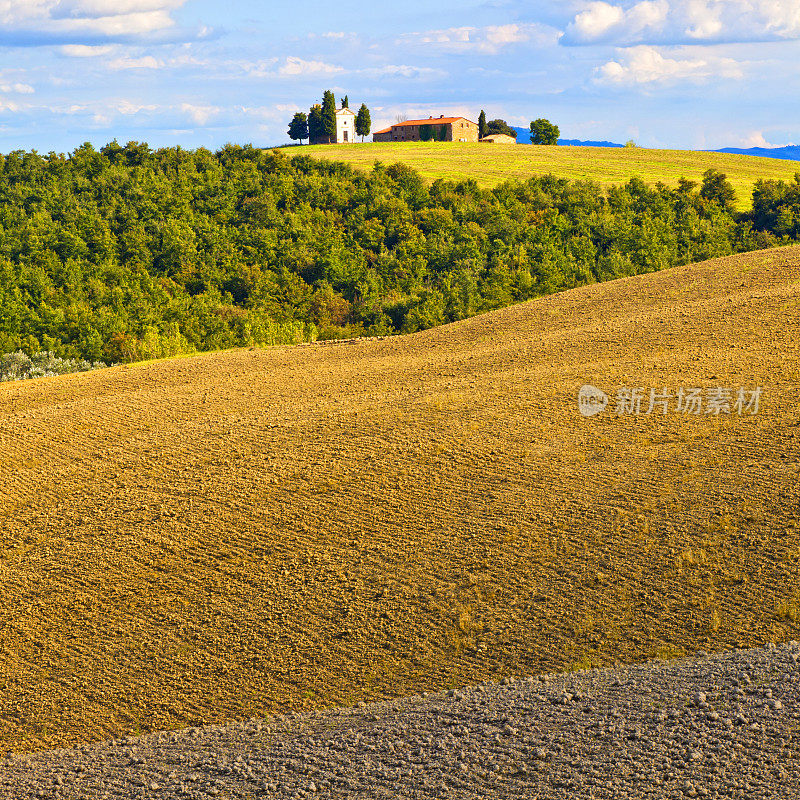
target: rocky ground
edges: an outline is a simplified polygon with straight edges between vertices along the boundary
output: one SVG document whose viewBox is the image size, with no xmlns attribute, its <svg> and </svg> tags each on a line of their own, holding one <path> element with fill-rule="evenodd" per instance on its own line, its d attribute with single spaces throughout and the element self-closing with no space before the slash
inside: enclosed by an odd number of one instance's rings
<svg viewBox="0 0 800 800">
<path fill-rule="evenodd" d="M 0 798 L 300 798 L 487 798 L 681 798 L 685 797 L 792 798 L 800 794 L 800 642 L 760 649 L 740 650 L 674 661 L 517 679 L 353 708 L 273 717 L 219 727 L 199 728 L 108 741 L 100 745 L 8 757 L 0 763 Z"/>
</svg>

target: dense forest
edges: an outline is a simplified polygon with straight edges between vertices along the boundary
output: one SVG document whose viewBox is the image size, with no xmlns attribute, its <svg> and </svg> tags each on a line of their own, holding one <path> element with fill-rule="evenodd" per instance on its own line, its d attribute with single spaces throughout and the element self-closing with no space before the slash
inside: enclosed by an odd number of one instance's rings
<svg viewBox="0 0 800 800">
<path fill-rule="evenodd" d="M 228 146 L 216 153 L 112 143 L 98 151 L 86 143 L 68 156 L 17 151 L 0 158 L 0 353 L 52 351 L 59 357 L 115 362 L 253 344 L 287 343 L 311 339 L 415 331 L 559 290 L 741 251 L 800 240 L 800 176 L 791 184 L 764 180 L 755 186 L 753 212 L 740 215 L 733 210 L 732 191 L 722 175 L 709 171 L 700 187 L 686 180 L 676 189 L 637 181 L 603 191 L 596 184 L 542 177 L 483 190 L 474 181 L 426 183 L 409 167 L 377 165 L 368 173 L 347 166 L 250 147 Z"/>
</svg>

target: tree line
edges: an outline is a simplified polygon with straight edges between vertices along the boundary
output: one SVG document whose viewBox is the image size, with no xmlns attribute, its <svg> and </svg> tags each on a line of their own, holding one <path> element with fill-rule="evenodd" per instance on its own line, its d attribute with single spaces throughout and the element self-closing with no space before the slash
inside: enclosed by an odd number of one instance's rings
<svg viewBox="0 0 800 800">
<path fill-rule="evenodd" d="M 323 95 L 322 102 L 312 106 L 307 114 L 303 112 L 296 112 L 289 125 L 288 134 L 290 139 L 302 142 L 307 139 L 312 143 L 331 143 L 336 141 L 337 128 L 336 117 L 336 100 L 332 91 L 326 90 Z M 371 118 L 369 108 L 362 102 L 355 118 L 355 133 L 364 139 L 371 132 Z M 342 108 L 349 108 L 349 100 L 346 94 L 342 99 Z"/>
<path fill-rule="evenodd" d="M 676 189 L 635 180 L 604 190 L 598 184 L 543 176 L 482 190 L 473 180 L 426 182 L 409 166 L 376 164 L 370 171 L 284 152 L 229 145 L 219 150 L 150 149 L 146 144 L 112 142 L 98 151 L 87 143 L 68 155 L 16 151 L 0 158 L 0 353 L 53 351 L 56 357 L 119 362 L 240 346 L 415 331 L 575 286 L 800 240 L 800 182 L 758 181 L 751 213 L 736 213 L 732 187 L 721 173 L 708 171 L 700 186 L 684 179 Z"/>
</svg>

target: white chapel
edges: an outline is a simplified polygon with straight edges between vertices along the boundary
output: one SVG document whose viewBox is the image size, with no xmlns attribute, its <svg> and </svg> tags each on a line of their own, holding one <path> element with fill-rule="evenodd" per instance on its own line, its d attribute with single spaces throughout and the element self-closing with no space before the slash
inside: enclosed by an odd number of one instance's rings
<svg viewBox="0 0 800 800">
<path fill-rule="evenodd" d="M 356 141 L 355 126 L 356 114 L 348 108 L 344 107 L 336 111 L 336 144 L 347 143 L 351 143 Z"/>
</svg>

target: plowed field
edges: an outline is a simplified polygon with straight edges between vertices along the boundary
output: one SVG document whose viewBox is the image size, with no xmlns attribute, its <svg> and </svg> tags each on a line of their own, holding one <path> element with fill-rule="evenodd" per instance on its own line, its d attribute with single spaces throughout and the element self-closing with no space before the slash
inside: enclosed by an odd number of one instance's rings
<svg viewBox="0 0 800 800">
<path fill-rule="evenodd" d="M 746 255 L 578 289 L 408 337 L 221 353 L 0 386 L 0 738 L 4 749 L 25 750 L 284 710 L 328 706 L 471 683 L 484 679 L 800 638 L 800 247 Z M 616 393 L 622 388 L 762 388 L 759 413 L 681 414 L 615 414 Z M 578 414 L 577 393 L 583 383 L 603 388 L 612 396 L 608 409 L 589 419 Z"/>
</svg>

